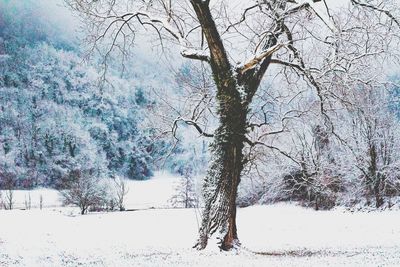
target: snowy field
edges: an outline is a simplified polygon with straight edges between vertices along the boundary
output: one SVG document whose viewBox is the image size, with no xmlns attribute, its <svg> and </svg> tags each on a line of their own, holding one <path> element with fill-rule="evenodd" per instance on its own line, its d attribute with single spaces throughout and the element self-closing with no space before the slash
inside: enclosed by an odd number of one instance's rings
<svg viewBox="0 0 400 267">
<path fill-rule="evenodd" d="M 400 266 L 400 211 L 371 212 L 367 213 L 338 210 L 330 211 L 316 211 L 286 204 L 280 204 L 269 206 L 257 206 L 239 209 L 238 214 L 238 222 L 239 236 L 243 245 L 239 251 L 227 253 L 218 251 L 214 248 L 199 252 L 191 248 L 196 240 L 199 214 L 196 209 L 168 209 L 168 200 L 172 195 L 177 179 L 171 176 L 158 174 L 153 180 L 139 182 L 130 182 L 130 190 L 127 202 L 127 208 L 134 208 L 139 210 L 125 212 L 93 213 L 83 216 L 74 208 L 55 207 L 58 200 L 56 191 L 42 190 L 31 192 L 32 206 L 34 206 L 38 195 L 43 194 L 45 209 L 0 211 L 0 266 L 242 266 Z M 22 204 L 26 192 L 21 191 L 16 194 Z"/>
<path fill-rule="evenodd" d="M 125 205 L 127 209 L 163 208 L 170 207 L 169 200 L 174 193 L 176 187 L 179 182 L 179 178 L 170 174 L 161 172 L 156 172 L 154 177 L 151 180 L 141 181 L 128 180 L 128 193 L 125 199 Z M 42 188 L 44 189 L 26 190 L 14 190 L 14 207 L 17 209 L 26 209 L 26 202 L 29 202 L 29 197 L 31 200 L 31 208 L 39 208 L 40 204 L 40 198 L 42 198 L 43 208 L 57 208 L 62 206 L 62 202 L 60 198 L 60 194 L 55 190 Z M 6 196 L 6 192 L 0 190 L 3 200 Z"/>
</svg>

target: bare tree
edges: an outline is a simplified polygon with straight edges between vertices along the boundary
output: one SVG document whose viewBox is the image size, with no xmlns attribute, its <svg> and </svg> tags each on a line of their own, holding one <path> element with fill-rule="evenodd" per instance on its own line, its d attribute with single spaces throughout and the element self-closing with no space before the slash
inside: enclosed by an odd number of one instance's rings
<svg viewBox="0 0 400 267">
<path fill-rule="evenodd" d="M 29 191 L 28 195 L 28 199 L 25 193 L 24 206 L 25 204 L 25 209 L 30 210 L 31 208 L 31 195 Z"/>
<path fill-rule="evenodd" d="M 64 205 L 75 205 L 79 207 L 82 215 L 86 214 L 90 207 L 93 207 L 100 204 L 104 202 L 105 191 L 99 179 L 93 171 L 87 171 L 75 170 L 70 172 L 69 176 L 64 182 L 60 191 Z"/>
<path fill-rule="evenodd" d="M 170 200 L 173 206 L 176 207 L 193 208 L 198 207 L 199 200 L 198 199 L 195 188 L 194 179 L 190 168 L 185 168 L 183 171 L 183 175 L 182 175 L 178 185 L 177 185 L 175 194 Z"/>
<path fill-rule="evenodd" d="M 4 190 L 4 195 L 3 202 L 4 208 L 9 210 L 13 209 L 15 200 L 14 197 L 14 190 L 17 182 L 15 174 L 14 174 L 10 172 L 4 171 L 0 173 L 0 181 L 1 185 Z"/>
<path fill-rule="evenodd" d="M 309 125 L 305 125 L 294 134 L 293 147 L 298 148 L 290 154 L 301 164 L 291 173 L 285 175 L 283 179 L 284 185 L 284 192 L 290 200 L 303 202 L 307 205 L 313 204 L 315 210 L 331 208 L 335 205 L 336 197 L 336 193 L 341 190 L 341 170 L 340 161 L 334 153 L 334 149 L 328 134 L 321 125 L 313 125 L 309 121 Z"/>
<path fill-rule="evenodd" d="M 126 179 L 120 177 L 116 177 L 113 179 L 114 183 L 115 192 L 116 202 L 120 211 L 124 211 L 125 209 L 125 198 L 126 196 L 129 192 L 129 187 L 128 187 Z"/>
<path fill-rule="evenodd" d="M 268 69 L 273 73 L 276 66 L 282 70 L 281 75 L 290 80 L 286 74 L 297 75 L 299 83 L 312 88 L 316 91 L 321 114 L 330 132 L 334 131 L 329 119 L 325 102 L 333 81 L 339 80 L 343 73 L 352 73 L 351 65 L 356 61 L 371 57 L 379 61 L 379 56 L 386 51 L 377 45 L 371 45 L 370 36 L 374 33 L 375 44 L 388 38 L 383 29 L 391 30 L 394 25 L 398 26 L 398 21 L 394 15 L 388 11 L 392 7 L 399 7 L 393 1 L 376 6 L 375 1 L 351 1 L 354 6 L 349 12 L 334 14 L 325 1 L 276 0 L 268 1 L 256 1 L 192 0 L 182 1 L 160 0 L 130 1 L 86 0 L 67 0 L 70 6 L 81 14 L 83 19 L 89 23 L 90 31 L 88 37 L 93 45 L 93 51 L 108 46 L 104 54 L 105 66 L 113 51 L 120 51 L 123 56 L 134 40 L 137 32 L 143 29 L 154 32 L 162 45 L 168 41 L 179 46 L 183 57 L 203 62 L 210 66 L 216 89 L 216 112 L 219 122 L 218 128 L 209 134 L 194 120 L 182 118 L 179 119 L 194 127 L 201 135 L 214 138 L 210 148 L 212 156 L 208 173 L 204 181 L 203 191 L 205 203 L 197 248 L 202 249 L 206 247 L 209 239 L 214 233 L 219 233 L 220 249 L 229 250 L 239 245 L 236 224 L 236 207 L 237 191 L 243 169 L 247 161 L 244 156 L 244 147 L 260 145 L 275 149 L 258 138 L 251 141 L 247 134 L 253 129 L 268 126 L 267 123 L 252 124 L 248 115 L 262 80 Z M 373 19 L 364 19 L 375 31 L 371 31 L 364 25 L 353 27 L 360 20 L 359 8 L 364 8 Z M 282 132 L 282 130 L 264 133 L 263 137 Z M 364 44 L 368 49 L 360 49 Z M 367 39 L 363 34 L 368 31 Z M 291 87 L 297 83 L 288 83 Z"/>
<path fill-rule="evenodd" d="M 39 207 L 41 211 L 43 208 L 43 195 L 41 194 L 39 198 Z"/>
<path fill-rule="evenodd" d="M 349 146 L 351 154 L 354 158 L 356 168 L 361 172 L 360 178 L 363 180 L 363 193 L 367 200 L 367 204 L 371 203 L 371 198 L 373 198 L 377 209 L 384 204 L 386 196 L 390 198 L 391 194 L 398 193 L 399 187 L 399 149 L 400 144 L 399 133 L 399 125 L 398 120 L 395 116 L 389 109 L 387 103 L 390 99 L 387 95 L 387 90 L 370 85 L 371 86 L 364 86 L 361 90 L 354 92 L 354 96 L 358 99 L 358 104 L 348 108 L 351 120 L 351 126 L 349 132 L 350 139 Z"/>
<path fill-rule="evenodd" d="M 3 201 L 4 207 L 4 208 L 8 210 L 12 210 L 14 207 L 14 193 L 13 189 L 9 188 L 11 189 L 7 189 L 5 193 L 5 197 Z"/>
</svg>

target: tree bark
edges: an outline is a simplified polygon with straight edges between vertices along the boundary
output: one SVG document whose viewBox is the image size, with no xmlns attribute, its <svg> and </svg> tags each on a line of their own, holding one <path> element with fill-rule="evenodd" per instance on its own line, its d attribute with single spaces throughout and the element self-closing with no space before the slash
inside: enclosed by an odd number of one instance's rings
<svg viewBox="0 0 400 267">
<path fill-rule="evenodd" d="M 237 191 L 243 166 L 243 151 L 246 129 L 246 119 L 247 111 L 238 92 L 235 83 L 230 89 L 219 83 L 218 97 L 220 125 L 216 132 L 214 140 L 211 146 L 212 160 L 203 187 L 203 191 L 205 202 L 205 207 L 203 214 L 199 240 L 196 247 L 202 249 L 206 247 L 209 237 L 215 233 L 219 233 L 220 244 L 220 248 L 224 250 L 229 250 L 240 244 L 239 243 L 236 224 L 236 203 Z"/>
<path fill-rule="evenodd" d="M 382 181 L 381 176 L 378 172 L 377 153 L 377 149 L 375 144 L 370 145 L 369 154 L 370 158 L 369 175 L 370 175 L 369 179 L 371 184 L 370 187 L 370 192 L 374 195 L 376 208 L 378 208 L 383 205 L 383 197 L 381 193 L 381 187 Z"/>
<path fill-rule="evenodd" d="M 211 235 L 218 231 L 220 243 L 220 249 L 229 250 L 239 245 L 236 223 L 236 204 L 237 192 L 244 163 L 243 150 L 246 134 L 248 108 L 265 72 L 271 62 L 271 55 L 262 60 L 259 67 L 244 71 L 234 69 L 228 59 L 227 54 L 209 7 L 209 1 L 203 0 L 190 0 L 200 24 L 210 52 L 210 64 L 217 89 L 217 95 L 219 126 L 214 135 L 214 140 L 211 146 L 211 162 L 203 186 L 203 193 L 205 202 L 198 242 L 195 246 L 199 249 L 205 248 Z M 276 36 L 272 35 L 267 40 L 264 48 L 267 49 L 271 46 L 276 44 Z"/>
</svg>

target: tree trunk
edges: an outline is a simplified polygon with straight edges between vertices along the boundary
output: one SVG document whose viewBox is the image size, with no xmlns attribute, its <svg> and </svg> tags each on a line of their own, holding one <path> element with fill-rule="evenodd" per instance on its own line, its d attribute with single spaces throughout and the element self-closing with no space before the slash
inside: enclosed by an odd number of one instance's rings
<svg viewBox="0 0 400 267">
<path fill-rule="evenodd" d="M 225 87 L 226 83 L 217 85 L 219 88 L 217 97 L 219 106 L 218 112 L 220 119 L 220 125 L 215 134 L 214 140 L 211 146 L 211 151 L 212 157 L 208 172 L 203 187 L 203 191 L 205 203 L 205 207 L 203 214 L 199 240 L 196 247 L 202 249 L 206 247 L 209 237 L 215 233 L 219 233 L 220 248 L 228 251 L 239 244 L 236 225 L 236 203 L 237 191 L 243 166 L 243 151 L 246 129 L 246 120 L 247 110 L 237 89 L 236 84 L 230 82 L 231 86 Z"/>
<path fill-rule="evenodd" d="M 220 234 L 220 248 L 228 251 L 239 244 L 236 225 L 236 203 L 237 191 L 243 167 L 243 150 L 245 139 L 248 107 L 260 84 L 261 80 L 271 61 L 272 53 L 260 61 L 259 67 L 255 69 L 252 62 L 250 67 L 246 64 L 244 68 L 234 69 L 230 62 L 220 35 L 209 8 L 209 1 L 197 0 L 190 0 L 199 22 L 210 52 L 209 60 L 217 90 L 218 112 L 220 123 L 214 135 L 214 140 L 211 146 L 211 161 L 207 175 L 204 182 L 203 191 L 205 206 L 202 216 L 202 223 L 198 242 L 195 247 L 202 249 L 206 247 L 210 236 L 217 232 Z M 263 46 L 266 50 L 277 43 L 277 35 L 270 35 Z"/>
<path fill-rule="evenodd" d="M 372 185 L 370 186 L 373 196 L 374 194 L 375 200 L 375 204 L 376 208 L 378 208 L 383 205 L 383 198 L 381 194 L 381 186 L 382 180 L 380 174 L 378 173 L 378 169 L 377 164 L 378 166 L 377 159 L 377 150 L 375 144 L 371 144 L 369 151 L 370 160 L 369 173 L 371 178 Z"/>
<path fill-rule="evenodd" d="M 383 198 L 381 194 L 381 179 L 378 177 L 376 177 L 374 183 L 374 188 L 373 186 L 374 194 L 375 198 L 376 208 L 378 208 L 382 206 L 384 201 L 383 202 Z"/>
<path fill-rule="evenodd" d="M 82 205 L 81 208 L 81 215 L 85 215 L 88 208 L 89 207 L 87 207 L 84 205 Z"/>
</svg>

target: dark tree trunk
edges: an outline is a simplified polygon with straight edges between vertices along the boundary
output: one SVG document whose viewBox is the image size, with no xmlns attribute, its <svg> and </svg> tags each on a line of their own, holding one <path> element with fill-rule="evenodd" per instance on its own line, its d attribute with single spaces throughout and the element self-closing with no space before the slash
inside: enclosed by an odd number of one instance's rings
<svg viewBox="0 0 400 267">
<path fill-rule="evenodd" d="M 374 182 L 374 189 L 373 187 L 374 192 L 376 207 L 377 208 L 381 207 L 382 206 L 384 201 L 383 202 L 383 197 L 381 193 L 381 181 L 380 177 L 376 177 L 376 180 Z"/>
<path fill-rule="evenodd" d="M 243 151 L 246 128 L 246 119 L 247 111 L 243 104 L 235 84 L 230 87 L 218 86 L 224 90 L 219 90 L 218 98 L 219 106 L 220 125 L 216 132 L 214 140 L 211 146 L 212 159 L 206 179 L 203 188 L 205 202 L 205 206 L 199 240 L 197 247 L 201 249 L 206 247 L 208 239 L 212 234 L 217 233 L 220 235 L 220 248 L 224 250 L 229 250 L 239 244 L 236 225 L 236 201 L 237 191 L 243 166 Z"/>
<path fill-rule="evenodd" d="M 383 204 L 383 199 L 379 191 L 380 190 L 375 190 L 375 194 L 376 208 L 378 208 L 382 206 Z"/>
<path fill-rule="evenodd" d="M 370 187 L 371 192 L 374 196 L 375 200 L 375 204 L 376 208 L 378 208 L 383 205 L 384 200 L 383 202 L 382 189 L 382 181 L 381 176 L 378 172 L 377 154 L 377 150 L 375 144 L 372 144 L 369 149 L 370 163 L 369 169 L 370 181 L 372 183 Z"/>
<path fill-rule="evenodd" d="M 208 5 L 210 1 L 196 0 L 190 0 L 208 44 L 210 55 L 208 61 L 212 69 L 213 76 L 217 89 L 217 95 L 219 126 L 214 135 L 214 140 L 211 146 L 211 153 L 212 157 L 208 172 L 204 182 L 203 191 L 205 206 L 202 216 L 202 223 L 198 242 L 195 247 L 202 249 L 206 247 L 210 236 L 217 232 L 220 236 L 220 248 L 228 251 L 239 244 L 236 223 L 236 197 L 244 162 L 243 151 L 246 134 L 248 108 L 265 72 L 270 64 L 272 54 L 267 54 L 265 58 L 254 60 L 240 68 L 234 70 L 228 59 L 226 51 Z M 265 41 L 264 48 L 268 49 L 276 44 L 277 35 L 271 35 Z"/>
<path fill-rule="evenodd" d="M 87 207 L 84 205 L 82 205 L 81 208 L 81 215 L 87 214 L 86 213 L 86 212 L 88 208 L 89 207 Z"/>
</svg>

